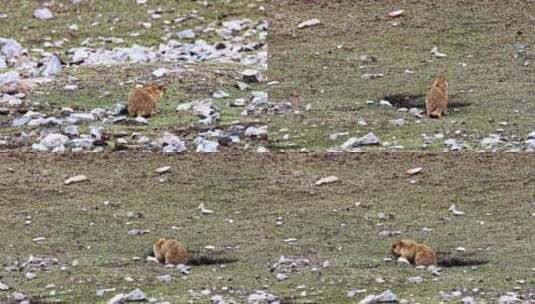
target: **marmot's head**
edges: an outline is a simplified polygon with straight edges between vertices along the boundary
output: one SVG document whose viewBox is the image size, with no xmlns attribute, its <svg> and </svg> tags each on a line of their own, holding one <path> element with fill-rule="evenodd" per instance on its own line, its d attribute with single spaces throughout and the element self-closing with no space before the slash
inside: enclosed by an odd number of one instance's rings
<svg viewBox="0 0 535 304">
<path fill-rule="evenodd" d="M 154 247 L 160 249 L 166 241 L 166 239 L 165 238 L 161 238 L 159 239 L 154 243 Z"/>
<path fill-rule="evenodd" d="M 164 85 L 154 84 L 149 86 L 145 88 L 151 95 L 157 98 L 160 98 L 164 96 L 167 89 Z"/>
<path fill-rule="evenodd" d="M 405 248 L 412 246 L 416 244 L 415 241 L 406 239 L 402 239 L 404 240 L 400 240 L 392 244 L 391 250 L 393 254 L 397 256 L 401 255 L 401 251 L 404 247 Z"/>
<path fill-rule="evenodd" d="M 438 75 L 433 82 L 433 86 L 436 87 L 437 87 L 445 91 L 446 90 L 448 89 L 448 82 L 446 77 L 442 75 Z"/>
</svg>

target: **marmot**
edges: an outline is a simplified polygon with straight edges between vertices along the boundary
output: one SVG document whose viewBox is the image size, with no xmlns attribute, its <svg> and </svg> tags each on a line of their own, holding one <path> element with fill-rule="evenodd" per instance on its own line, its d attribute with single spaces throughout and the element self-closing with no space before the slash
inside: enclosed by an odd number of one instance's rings
<svg viewBox="0 0 535 304">
<path fill-rule="evenodd" d="M 129 116 L 135 116 L 150 117 L 156 113 L 156 102 L 165 94 L 166 88 L 162 85 L 151 85 L 141 88 L 135 88 L 132 94 L 128 98 L 128 103 L 127 108 Z"/>
<path fill-rule="evenodd" d="M 427 115 L 431 118 L 441 118 L 442 115 L 447 115 L 448 97 L 448 82 L 445 76 L 439 75 L 433 82 L 431 87 L 427 93 L 425 102 Z"/>
<path fill-rule="evenodd" d="M 153 250 L 154 256 L 160 263 L 169 264 L 187 264 L 189 259 L 189 255 L 187 251 L 181 243 L 176 240 L 172 239 L 167 239 L 161 238 L 156 241 L 153 246 Z"/>
<path fill-rule="evenodd" d="M 437 265 L 437 260 L 435 252 L 431 248 L 426 245 L 417 243 L 413 240 L 408 239 L 400 240 L 392 245 L 391 250 L 394 255 L 403 257 L 409 261 L 417 266 L 423 265 L 426 266 L 433 265 Z"/>
</svg>

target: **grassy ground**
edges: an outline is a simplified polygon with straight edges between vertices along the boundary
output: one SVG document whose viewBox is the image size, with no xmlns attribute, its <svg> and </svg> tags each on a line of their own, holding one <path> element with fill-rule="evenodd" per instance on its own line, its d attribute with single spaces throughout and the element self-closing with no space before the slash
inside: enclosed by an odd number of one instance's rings
<svg viewBox="0 0 535 304">
<path fill-rule="evenodd" d="M 0 262 L 5 266 L 27 259 L 29 255 L 52 255 L 60 259 L 60 264 L 46 271 L 37 271 L 37 280 L 26 280 L 23 272 L 0 272 L 0 281 L 31 296 L 44 296 L 46 300 L 60 299 L 67 303 L 88 303 L 103 302 L 95 294 L 98 288 L 117 288 L 103 298 L 139 287 L 149 296 L 184 304 L 190 297 L 187 291 L 207 288 L 238 301 L 254 290 L 265 288 L 275 294 L 323 303 L 349 303 L 345 293 L 352 288 L 366 289 L 369 294 L 391 289 L 402 298 L 422 303 L 439 303 L 439 291 L 450 291 L 456 288 L 480 288 L 481 294 L 475 296 L 492 303 L 491 299 L 518 286 L 524 294 L 533 283 L 533 238 L 530 228 L 534 224 L 533 207 L 534 159 L 527 155 L 455 155 L 369 154 L 345 156 L 282 154 L 261 156 L 246 155 L 188 156 L 169 157 L 153 155 L 149 158 L 139 154 L 108 154 L 68 156 L 50 156 L 3 153 L 0 162 L 2 197 L 0 203 L 0 232 L 4 237 L 0 253 Z M 454 251 L 459 246 L 490 260 L 489 264 L 476 268 L 447 268 L 435 281 L 431 274 L 383 261 L 394 238 L 379 236 L 383 230 L 402 230 L 402 236 L 415 238 L 443 251 Z M 202 250 L 208 244 L 240 260 L 224 268 L 206 266 L 194 267 L 185 282 L 177 272 L 152 263 L 131 260 L 146 253 L 155 239 L 164 236 L 175 236 L 190 248 Z M 309 266 L 290 274 L 288 280 L 278 283 L 268 266 L 281 255 L 302 256 L 313 249 L 322 262 L 328 260 L 331 266 L 314 273 Z M 318 187 L 312 185 L 318 178 L 336 174 L 342 182 Z M 62 180 L 76 174 L 86 174 L 90 181 L 66 186 Z M 415 184 L 410 183 L 404 171 L 415 166 L 423 166 L 423 173 L 414 177 Z M 446 209 L 454 202 L 467 215 L 455 218 Z M 165 273 L 173 274 L 175 281 L 168 284 L 158 282 L 154 277 Z M 216 212 L 212 215 L 201 215 L 196 208 L 201 202 Z M 154 170 L 164 165 L 172 166 L 171 173 L 156 177 Z M 421 285 L 409 284 L 406 278 L 419 275 L 426 279 Z M 130 236 L 127 232 L 133 229 L 150 229 L 147 235 Z M 47 284 L 56 284 L 57 296 L 48 296 Z M 393 218 L 385 220 L 378 217 L 379 212 L 392 214 Z M 41 245 L 31 240 L 37 237 L 47 238 Z M 289 238 L 297 238 L 295 245 L 283 241 Z M 275 224 L 280 216 L 283 222 L 282 227 Z M 59 265 L 67 265 L 68 271 L 61 271 Z M 140 216 L 128 217 L 127 212 L 133 212 Z M 133 277 L 133 282 L 125 281 L 126 276 Z M 70 266 L 75 259 L 80 263 L 76 266 Z M 386 283 L 374 282 L 381 277 Z M 524 286 L 516 280 L 527 280 Z M 209 302 L 204 296 L 200 302 Z M 298 297 L 305 290 L 306 296 Z"/>
<path fill-rule="evenodd" d="M 533 93 L 533 53 L 515 58 L 514 43 L 535 45 L 533 35 L 529 35 L 535 7 L 530 1 L 488 1 L 489 5 L 483 5 L 478 1 L 323 1 L 319 0 L 301 1 L 271 1 L 268 12 L 272 21 L 269 38 L 269 79 L 282 82 L 270 90 L 270 96 L 275 100 L 294 100 L 301 104 L 312 103 L 312 111 L 304 117 L 285 117 L 274 123 L 305 134 L 301 142 L 313 147 L 327 148 L 341 144 L 347 137 L 342 137 L 333 142 L 328 139 L 328 134 L 346 131 L 355 136 L 372 131 L 385 141 L 399 144 L 410 150 L 421 150 L 423 132 L 429 135 L 439 132 L 463 142 L 476 143 L 482 137 L 501 129 L 502 134 L 511 141 L 522 139 L 535 129 Z M 401 93 L 416 95 L 425 94 L 435 74 L 444 73 L 449 79 L 452 102 L 470 102 L 471 106 L 452 111 L 448 117 L 435 122 L 425 118 L 418 123 L 412 115 L 376 105 L 385 95 Z M 312 18 L 319 18 L 322 25 L 301 29 L 296 24 Z M 433 58 L 429 52 L 435 44 L 440 52 L 447 53 L 447 58 Z M 387 13 L 397 9 L 405 9 L 404 15 L 396 19 L 387 18 Z M 361 79 L 364 73 L 383 73 L 384 77 L 373 80 Z M 395 126 L 391 120 L 403 117 L 408 122 L 402 127 Z M 366 63 L 359 60 L 360 55 L 377 58 L 376 62 Z M 442 140 L 428 148 L 435 150 L 442 149 Z M 358 120 L 367 121 L 368 127 L 356 125 Z M 366 105 L 367 100 L 376 101 L 375 105 Z M 414 71 L 414 75 L 406 75 L 405 70 Z M 527 59 L 531 64 L 523 66 Z"/>
</svg>

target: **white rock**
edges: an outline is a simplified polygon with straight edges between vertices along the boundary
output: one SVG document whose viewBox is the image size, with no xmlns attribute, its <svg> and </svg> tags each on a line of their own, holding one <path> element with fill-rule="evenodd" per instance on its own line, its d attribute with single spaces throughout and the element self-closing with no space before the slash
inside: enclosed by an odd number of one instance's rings
<svg viewBox="0 0 535 304">
<path fill-rule="evenodd" d="M 162 166 L 164 167 L 160 167 L 155 170 L 157 174 L 162 174 L 167 172 L 170 171 L 171 167 L 169 166 Z"/>
<path fill-rule="evenodd" d="M 480 145 L 486 148 L 491 148 L 497 146 L 500 142 L 501 144 L 501 139 L 499 135 L 495 134 L 492 134 L 488 137 L 484 138 L 480 141 Z"/>
<path fill-rule="evenodd" d="M 371 304 L 376 303 L 375 301 L 376 295 L 372 294 L 365 297 L 365 298 L 360 301 L 359 300 L 359 304 Z"/>
<path fill-rule="evenodd" d="M 423 168 L 421 167 L 416 167 L 418 168 L 414 168 L 407 170 L 406 174 L 411 176 L 414 175 L 418 174 L 418 173 L 422 172 Z"/>
<path fill-rule="evenodd" d="M 140 289 L 136 289 L 132 291 L 125 296 L 125 301 L 128 302 L 139 302 L 144 301 L 146 300 L 146 296 Z"/>
<path fill-rule="evenodd" d="M 159 78 L 166 76 L 169 72 L 169 70 L 165 68 L 158 68 L 152 72 L 152 75 Z"/>
<path fill-rule="evenodd" d="M 87 176 L 83 175 L 78 175 L 71 177 L 67 179 L 66 179 L 64 183 L 67 185 L 84 181 L 88 180 Z"/>
<path fill-rule="evenodd" d="M 20 81 L 21 81 L 19 72 L 15 71 L 11 71 L 4 73 L 0 74 L 0 93 L 4 91 L 4 92 L 16 90 Z"/>
<path fill-rule="evenodd" d="M 205 204 L 203 203 L 202 203 L 196 208 L 203 214 L 213 214 L 214 212 L 215 211 L 205 208 Z"/>
<path fill-rule="evenodd" d="M 438 47 L 436 46 L 434 46 L 431 51 L 431 54 L 436 57 L 438 58 L 442 58 L 447 57 L 447 54 L 443 53 L 441 53 L 438 51 Z"/>
<path fill-rule="evenodd" d="M 227 98 L 231 96 L 226 92 L 222 90 L 218 90 L 213 93 L 213 97 L 217 99 Z"/>
<path fill-rule="evenodd" d="M 375 303 L 392 303 L 397 302 L 397 297 L 394 293 L 389 290 L 387 290 L 380 294 L 375 297 Z"/>
<path fill-rule="evenodd" d="M 34 17 L 39 19 L 42 20 L 48 20 L 53 18 L 54 17 L 51 11 L 47 8 L 42 8 L 34 10 L 33 15 Z"/>
<path fill-rule="evenodd" d="M 257 106 L 262 106 L 267 104 L 268 102 L 268 95 L 266 92 L 262 91 L 254 91 L 250 93 L 254 96 L 252 97 L 251 103 Z"/>
<path fill-rule="evenodd" d="M 476 303 L 473 297 L 467 296 L 468 297 L 463 297 L 461 300 L 461 304 L 476 304 Z"/>
<path fill-rule="evenodd" d="M 246 304 L 255 304 L 272 303 L 277 300 L 277 297 L 264 291 L 259 290 L 252 294 L 251 294 L 247 297 Z"/>
<path fill-rule="evenodd" d="M 321 24 L 321 21 L 319 19 L 315 18 L 300 22 L 297 26 L 299 29 L 313 26 Z"/>
<path fill-rule="evenodd" d="M 339 178 L 336 176 L 327 176 L 329 177 L 322 178 L 315 182 L 316 186 L 320 186 L 320 185 L 333 183 L 339 181 Z"/>
<path fill-rule="evenodd" d="M 411 277 L 407 278 L 407 281 L 410 283 L 416 284 L 420 284 L 424 281 L 423 277 L 419 276 L 414 276 L 416 277 Z"/>
<path fill-rule="evenodd" d="M 361 78 L 368 80 L 370 80 L 382 77 L 385 75 L 382 73 L 366 73 L 362 75 Z"/>
<path fill-rule="evenodd" d="M 54 76 L 60 73 L 62 68 L 62 65 L 60 59 L 55 55 L 51 55 L 45 63 L 43 68 L 42 75 L 46 77 L 50 76 Z"/>
<path fill-rule="evenodd" d="M 1 282 L 0 283 L 0 291 L 4 291 L 9 290 L 9 287 Z"/>
<path fill-rule="evenodd" d="M 357 148 L 361 146 L 370 145 L 379 145 L 380 141 L 378 137 L 376 136 L 371 132 L 366 135 L 360 138 L 358 138 L 354 137 L 349 139 L 343 144 L 342 144 L 341 148 L 345 150 L 351 150 Z"/>
<path fill-rule="evenodd" d="M 277 273 L 276 275 L 276 279 L 279 281 L 283 281 L 289 278 L 288 277 L 286 274 L 281 273 Z"/>
<path fill-rule="evenodd" d="M 259 128 L 250 126 L 252 127 L 249 127 L 245 130 L 244 135 L 247 137 L 255 138 L 260 137 L 267 136 L 267 126 L 259 127 Z"/>
<path fill-rule="evenodd" d="M 38 277 L 37 276 L 35 273 L 31 272 L 27 272 L 26 274 L 25 272 L 25 276 L 28 280 L 32 280 Z"/>
<path fill-rule="evenodd" d="M 121 293 L 120 293 L 116 295 L 109 300 L 108 299 L 107 304 L 120 304 L 125 303 L 125 295 Z"/>
<path fill-rule="evenodd" d="M 346 295 L 348 298 L 352 298 L 357 294 L 363 293 L 366 292 L 366 289 L 351 289 L 353 290 L 349 290 Z"/>
<path fill-rule="evenodd" d="M 454 204 L 452 204 L 448 209 L 448 211 L 453 212 L 451 213 L 457 216 L 460 216 L 465 214 L 465 212 L 460 211 L 456 209 L 456 205 Z"/>
<path fill-rule="evenodd" d="M 502 304 L 509 304 L 520 303 L 521 301 L 517 296 L 516 294 L 510 294 L 506 295 L 502 295 L 499 299 L 499 303 Z"/>
<path fill-rule="evenodd" d="M 67 117 L 67 121 L 72 124 L 76 124 L 87 123 L 95 121 L 96 119 L 94 115 L 90 113 L 72 113 Z"/>
<path fill-rule="evenodd" d="M 262 77 L 259 71 L 258 70 L 248 69 L 241 72 L 243 79 L 246 83 L 254 83 L 262 81 Z"/>
<path fill-rule="evenodd" d="M 0 38 L 0 46 L 1 44 L 0 53 L 1 53 L 6 56 L 7 59 L 15 58 L 19 56 L 23 53 L 25 52 L 25 50 L 21 45 L 20 43 L 13 39 L 10 39 Z"/>
<path fill-rule="evenodd" d="M 218 148 L 219 144 L 217 141 L 213 141 L 204 139 L 199 139 L 197 147 L 196 152 L 207 153 L 213 153 L 218 152 Z"/>
<path fill-rule="evenodd" d="M 41 140 L 39 144 L 45 147 L 50 150 L 52 150 L 58 147 L 63 146 L 70 140 L 64 135 L 53 133 L 46 135 L 42 140 Z"/>
<path fill-rule="evenodd" d="M 385 100 L 380 100 L 379 103 L 379 105 L 390 107 L 392 107 L 392 105 L 389 101 Z"/>
<path fill-rule="evenodd" d="M 166 283 L 170 283 L 173 279 L 171 275 L 167 274 L 164 275 L 158 276 L 157 275 L 156 279 L 161 282 Z"/>
<path fill-rule="evenodd" d="M 406 11 L 402 10 L 394 10 L 396 11 L 389 12 L 388 15 L 389 16 L 394 18 L 399 16 L 403 14 Z"/>
</svg>

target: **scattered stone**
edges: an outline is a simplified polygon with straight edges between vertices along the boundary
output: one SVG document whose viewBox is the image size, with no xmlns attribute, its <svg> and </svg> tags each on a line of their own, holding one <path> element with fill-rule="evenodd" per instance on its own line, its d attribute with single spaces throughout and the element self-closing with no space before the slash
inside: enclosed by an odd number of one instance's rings
<svg viewBox="0 0 535 304">
<path fill-rule="evenodd" d="M 0 291 L 5 291 L 9 290 L 9 287 L 1 282 L 0 283 Z"/>
<path fill-rule="evenodd" d="M 259 127 L 259 128 L 250 126 L 246 129 L 244 133 L 245 136 L 248 137 L 255 139 L 256 138 L 267 138 L 267 126 Z"/>
<path fill-rule="evenodd" d="M 16 301 L 21 302 L 19 301 L 23 301 L 28 297 L 22 293 L 18 292 L 14 292 L 12 295 L 12 298 Z"/>
<path fill-rule="evenodd" d="M 156 277 L 157 280 L 164 283 L 168 283 L 172 282 L 173 279 L 171 275 L 167 274 L 163 275 L 161 275 Z"/>
<path fill-rule="evenodd" d="M 134 120 L 135 123 L 139 125 L 149 125 L 149 121 L 145 118 L 141 116 L 137 116 Z"/>
<path fill-rule="evenodd" d="M 165 166 L 158 168 L 155 170 L 157 174 L 162 174 L 170 171 L 171 167 L 169 166 Z"/>
<path fill-rule="evenodd" d="M 397 119 L 390 121 L 395 125 L 399 127 L 403 126 L 406 122 L 405 119 L 401 118 Z"/>
<path fill-rule="evenodd" d="M 196 208 L 203 214 L 213 214 L 214 212 L 215 211 L 205 208 L 205 204 L 203 203 L 202 203 Z"/>
<path fill-rule="evenodd" d="M 502 295 L 499 299 L 499 303 L 502 304 L 512 304 L 521 302 L 521 301 L 516 294 L 508 294 L 506 295 Z"/>
<path fill-rule="evenodd" d="M 205 140 L 207 139 L 200 138 L 197 142 L 197 147 L 196 152 L 209 153 L 213 153 L 218 152 L 218 148 L 219 144 L 217 141 Z"/>
<path fill-rule="evenodd" d="M 256 83 L 262 81 L 262 77 L 259 71 L 258 70 L 248 69 L 249 70 L 245 70 L 241 73 L 244 81 L 247 83 Z"/>
<path fill-rule="evenodd" d="M 360 301 L 359 300 L 359 304 L 372 304 L 377 302 L 375 301 L 376 295 L 372 295 L 374 294 L 370 295 L 369 295 L 365 297 L 365 298 Z"/>
<path fill-rule="evenodd" d="M 33 15 L 34 17 L 39 19 L 42 20 L 49 20 L 53 18 L 54 17 L 51 11 L 47 8 L 42 8 L 34 10 Z"/>
<path fill-rule="evenodd" d="M 137 302 L 144 301 L 146 300 L 146 296 L 140 289 L 136 289 L 132 291 L 125 296 L 125 301 L 128 302 Z"/>
<path fill-rule="evenodd" d="M 342 144 L 341 148 L 345 150 L 351 150 L 357 148 L 361 146 L 374 145 L 379 145 L 380 141 L 378 137 L 376 136 L 371 132 L 366 135 L 360 138 L 358 138 L 354 137 L 349 139 L 343 144 Z"/>
<path fill-rule="evenodd" d="M 501 143 L 500 135 L 496 134 L 492 134 L 488 137 L 484 138 L 480 141 L 480 145 L 484 147 L 485 148 L 492 148 L 496 147 L 499 143 Z"/>
<path fill-rule="evenodd" d="M 319 19 L 315 18 L 301 22 L 296 26 L 300 29 L 317 25 L 321 24 L 321 21 Z"/>
<path fill-rule="evenodd" d="M 316 186 L 319 186 L 324 184 L 328 184 L 336 182 L 340 181 L 339 180 L 339 178 L 335 176 L 327 176 L 329 177 L 322 178 L 315 182 Z"/>
<path fill-rule="evenodd" d="M 194 31 L 190 29 L 186 29 L 186 30 L 181 31 L 177 33 L 177 37 L 180 39 L 193 39 L 197 36 L 196 35 Z"/>
<path fill-rule="evenodd" d="M 158 78 L 160 78 L 166 76 L 169 72 L 169 70 L 165 68 L 158 68 L 152 72 L 152 75 Z"/>
<path fill-rule="evenodd" d="M 394 11 L 390 12 L 389 11 L 388 16 L 393 18 L 401 16 L 405 11 L 403 10 L 398 10 Z"/>
<path fill-rule="evenodd" d="M 380 100 L 379 103 L 379 105 L 390 107 L 392 107 L 392 105 L 389 101 L 385 100 Z"/>
<path fill-rule="evenodd" d="M 90 113 L 71 113 L 67 118 L 67 120 L 70 124 L 74 124 L 89 123 L 95 121 L 96 119 L 94 115 Z"/>
<path fill-rule="evenodd" d="M 424 281 L 423 277 L 419 276 L 414 276 L 416 277 L 411 277 L 407 278 L 407 281 L 410 283 L 416 284 L 420 284 Z"/>
<path fill-rule="evenodd" d="M 39 143 L 40 145 L 45 147 L 48 150 L 52 150 L 57 148 L 62 147 L 69 141 L 68 137 L 65 136 L 60 134 L 52 133 L 53 134 L 49 134 L 42 139 Z"/>
<path fill-rule="evenodd" d="M 476 304 L 476 303 L 473 297 L 467 296 L 468 297 L 463 297 L 461 300 L 461 304 Z"/>
<path fill-rule="evenodd" d="M 176 136 L 168 132 L 165 132 L 163 136 L 158 140 L 158 144 L 162 147 L 162 152 L 166 154 L 170 154 L 179 153 L 186 151 L 186 147 L 185 142 Z"/>
<path fill-rule="evenodd" d="M 441 53 L 438 51 L 438 47 L 436 46 L 434 46 L 431 51 L 431 53 L 434 57 L 441 58 L 447 57 L 447 54 L 443 53 Z"/>
<path fill-rule="evenodd" d="M 128 230 L 128 235 L 134 236 L 137 235 L 142 235 L 147 234 L 151 231 L 147 229 L 146 230 L 142 230 L 134 229 L 129 231 Z"/>
<path fill-rule="evenodd" d="M 25 276 L 28 280 L 32 280 L 36 278 L 37 278 L 37 277 L 36 273 L 32 272 L 27 272 L 26 274 L 25 272 Z"/>
<path fill-rule="evenodd" d="M 450 151 L 458 151 L 462 150 L 465 146 L 456 142 L 456 140 L 451 138 L 444 141 L 444 146 Z"/>
<path fill-rule="evenodd" d="M 226 304 L 226 302 L 223 297 L 224 296 L 219 295 L 215 295 L 210 298 L 210 299 L 212 303 L 213 304 Z"/>
<path fill-rule="evenodd" d="M 109 113 L 114 116 L 116 116 L 123 115 L 127 113 L 127 108 L 125 104 L 123 103 L 117 103 L 110 109 Z"/>
<path fill-rule="evenodd" d="M 247 84 L 243 82 L 237 81 L 235 83 L 237 88 L 241 91 L 244 91 L 250 88 L 251 87 Z"/>
<path fill-rule="evenodd" d="M 456 209 L 456 206 L 457 205 L 453 204 L 448 208 L 448 211 L 452 212 L 452 214 L 456 216 L 460 216 L 465 214 L 465 212 L 460 211 Z"/>
<path fill-rule="evenodd" d="M 283 281 L 289 278 L 288 277 L 286 274 L 281 273 L 277 273 L 276 275 L 276 279 L 279 281 Z"/>
<path fill-rule="evenodd" d="M 276 301 L 277 297 L 273 295 L 261 290 L 257 290 L 255 293 L 251 294 L 247 297 L 246 304 L 255 304 L 268 303 L 272 303 Z"/>
<path fill-rule="evenodd" d="M 418 168 L 414 168 L 407 170 L 406 174 L 410 176 L 418 174 L 422 172 L 423 168 L 421 167 L 416 167 Z"/>
<path fill-rule="evenodd" d="M 17 91 L 17 89 L 21 80 L 19 72 L 15 71 L 11 71 L 4 73 L 0 74 L 0 93 L 3 92 L 12 92 Z"/>
<path fill-rule="evenodd" d="M 78 175 L 71 177 L 65 180 L 65 185 L 74 184 L 72 183 L 77 183 L 88 180 L 87 176 L 83 175 Z"/>
<path fill-rule="evenodd" d="M 384 75 L 383 73 L 365 73 L 367 74 L 363 74 L 361 78 L 365 79 L 366 80 L 371 80 L 381 77 L 385 76 Z"/>
<path fill-rule="evenodd" d="M 125 294 L 120 293 L 116 295 L 109 300 L 108 299 L 107 304 L 123 304 L 125 301 Z"/>
<path fill-rule="evenodd" d="M 61 71 L 62 69 L 62 65 L 61 60 L 55 55 L 53 55 L 49 57 L 48 61 L 45 62 L 43 72 L 42 70 L 42 75 L 46 77 L 58 75 Z"/>
</svg>

